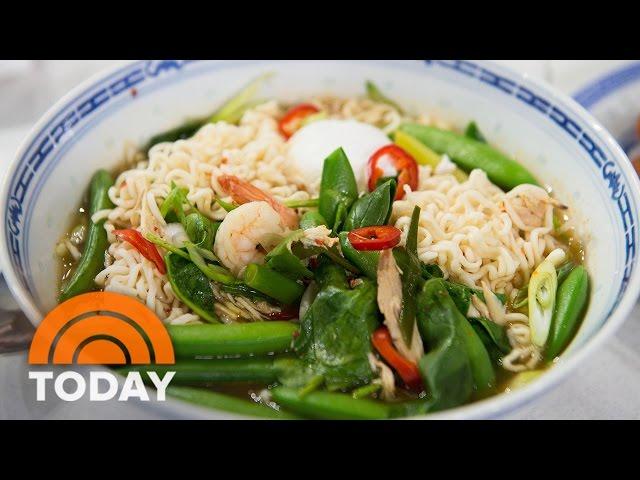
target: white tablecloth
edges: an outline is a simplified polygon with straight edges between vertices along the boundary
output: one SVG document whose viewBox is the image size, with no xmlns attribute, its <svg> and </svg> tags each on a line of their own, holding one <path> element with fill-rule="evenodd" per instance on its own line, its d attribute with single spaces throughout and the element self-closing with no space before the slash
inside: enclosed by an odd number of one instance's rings
<svg viewBox="0 0 640 480">
<path fill-rule="evenodd" d="M 562 384 L 544 396 L 505 417 L 512 419 L 640 419 L 640 305 L 636 307 L 617 335 L 584 363 Z M 0 356 L 0 419 L 15 418 L 54 418 L 58 419 L 81 418 L 159 418 L 159 413 L 134 404 L 111 402 L 92 404 L 88 402 L 44 404 L 37 404 L 34 399 L 33 382 L 27 380 L 26 357 L 24 353 Z M 551 61 L 498 61 L 533 76 L 550 82 L 570 93 L 621 62 Z M 18 114 L 0 108 L 0 125 L 13 126 L 0 131 L 0 175 L 13 154 L 25 127 L 16 126 L 11 123 L 11 118 L 25 119 L 41 113 L 47 105 L 41 98 L 36 102 L 27 102 L 25 108 L 32 110 Z M 37 67 L 48 74 L 48 93 L 57 96 L 107 62 L 79 63 L 64 62 Z M 12 301 L 0 283 L 0 308 L 7 308 Z M 3 96 L 17 94 L 0 90 L 0 105 L 7 105 Z M 28 96 L 28 91 L 23 89 L 23 94 Z"/>
</svg>

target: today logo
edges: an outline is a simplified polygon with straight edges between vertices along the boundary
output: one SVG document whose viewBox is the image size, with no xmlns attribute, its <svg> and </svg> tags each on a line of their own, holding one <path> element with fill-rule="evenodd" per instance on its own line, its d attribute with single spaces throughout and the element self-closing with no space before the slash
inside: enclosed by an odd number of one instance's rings
<svg viewBox="0 0 640 480">
<path fill-rule="evenodd" d="M 36 330 L 30 347 L 28 360 L 31 365 L 122 365 L 175 364 L 175 357 L 172 343 L 166 329 L 160 320 L 150 309 L 131 297 L 110 292 L 93 292 L 77 296 L 59 305 L 46 316 Z M 62 401 L 76 401 L 88 393 L 90 401 L 108 401 L 118 396 L 118 401 L 125 401 L 132 397 L 148 402 L 150 397 L 141 374 L 129 371 L 119 394 L 117 376 L 109 371 L 90 371 L 88 386 L 84 375 L 72 370 L 66 371 L 56 376 L 53 371 L 43 370 L 31 371 L 28 378 L 36 381 L 36 401 L 46 401 L 48 388 L 53 384 L 53 391 Z M 151 370 L 147 376 L 156 389 L 156 399 L 164 402 L 166 389 L 176 372 L 168 371 L 162 378 Z"/>
</svg>

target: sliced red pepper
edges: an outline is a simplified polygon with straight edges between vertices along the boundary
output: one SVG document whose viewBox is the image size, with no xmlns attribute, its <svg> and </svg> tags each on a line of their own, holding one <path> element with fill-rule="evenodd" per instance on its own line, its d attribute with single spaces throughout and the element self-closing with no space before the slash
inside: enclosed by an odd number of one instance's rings
<svg viewBox="0 0 640 480">
<path fill-rule="evenodd" d="M 166 274 L 166 267 L 163 259 L 155 245 L 143 237 L 141 233 L 134 229 L 123 229 L 121 230 L 114 230 L 113 234 L 120 239 L 129 243 L 137 249 L 140 253 L 142 255 L 150 261 L 154 263 L 161 274 Z"/>
<path fill-rule="evenodd" d="M 376 189 L 378 180 L 389 175 L 385 175 L 384 166 L 390 167 L 395 170 L 397 178 L 397 184 L 395 200 L 400 200 L 405 196 L 404 185 L 409 185 L 414 192 L 417 189 L 419 176 L 417 163 L 413 157 L 397 145 L 391 144 L 379 149 L 371 156 L 368 162 L 368 187 L 370 192 Z"/>
<path fill-rule="evenodd" d="M 400 241 L 401 231 L 393 226 L 386 225 L 384 226 L 372 226 L 355 229 L 348 233 L 348 239 L 352 246 L 357 250 L 363 251 L 378 250 L 382 250 L 395 247 Z"/>
<path fill-rule="evenodd" d="M 403 357 L 394 347 L 390 333 L 387 327 L 384 326 L 377 329 L 372 336 L 372 343 L 374 347 L 383 358 L 398 374 L 402 379 L 406 386 L 415 391 L 421 391 L 423 388 L 423 384 L 419 369 L 416 364 Z"/>
<path fill-rule="evenodd" d="M 320 111 L 318 108 L 311 104 L 300 104 L 290 109 L 279 122 L 279 130 L 284 137 L 288 139 L 299 129 L 302 122 L 305 118 Z"/>
</svg>

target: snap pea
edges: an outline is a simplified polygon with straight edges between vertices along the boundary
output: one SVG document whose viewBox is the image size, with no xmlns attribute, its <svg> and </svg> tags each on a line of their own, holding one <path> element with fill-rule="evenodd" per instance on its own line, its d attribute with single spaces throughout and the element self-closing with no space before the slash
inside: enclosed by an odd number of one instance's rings
<svg viewBox="0 0 640 480">
<path fill-rule="evenodd" d="M 326 219 L 328 227 L 337 232 L 340 226 L 344 220 L 351 206 L 358 197 L 358 192 L 357 185 L 353 170 L 349 161 L 343 149 L 339 147 L 324 160 L 320 190 L 319 201 L 319 213 Z"/>
<path fill-rule="evenodd" d="M 379 260 L 379 252 L 375 251 L 358 251 L 352 246 L 348 238 L 348 232 L 341 232 L 338 236 L 340 241 L 340 245 L 343 256 L 350 262 L 354 264 L 361 272 L 371 279 L 375 281 L 377 280 L 377 268 Z"/>
<path fill-rule="evenodd" d="M 129 365 L 115 370 L 126 375 L 130 371 L 147 372 L 154 371 L 161 377 L 171 371 L 176 372 L 171 382 L 174 385 L 219 383 L 224 382 L 254 382 L 270 384 L 276 381 L 278 377 L 278 370 L 272 357 L 255 357 L 255 358 L 200 360 L 180 360 L 172 365 L 162 365 L 158 364 L 148 365 Z"/>
<path fill-rule="evenodd" d="M 99 170 L 93 175 L 90 187 L 89 226 L 87 238 L 81 258 L 73 274 L 63 287 L 58 299 L 60 303 L 80 294 L 95 290 L 96 286 L 94 280 L 96 275 L 104 268 L 105 252 L 108 247 L 107 233 L 104 228 L 104 220 L 94 223 L 90 219 L 93 214 L 103 209 L 114 208 L 108 196 L 108 190 L 113 184 L 113 180 L 110 174 L 104 170 Z"/>
<path fill-rule="evenodd" d="M 293 280 L 276 271 L 264 266 L 255 264 L 249 264 L 246 268 L 244 274 L 244 281 L 248 286 L 269 296 L 286 305 L 291 305 L 298 301 L 304 292 L 304 287 L 300 284 Z"/>
<path fill-rule="evenodd" d="M 302 216 L 299 223 L 300 228 L 304 230 L 322 225 L 327 225 L 327 223 L 323 216 L 317 211 L 309 211 Z"/>
<path fill-rule="evenodd" d="M 241 415 L 256 417 L 262 417 L 276 419 L 294 419 L 295 417 L 285 412 L 273 409 L 265 405 L 248 401 L 208 390 L 187 387 L 175 386 L 169 386 L 167 389 L 167 395 L 195 404 L 210 408 L 222 410 Z"/>
<path fill-rule="evenodd" d="M 299 328 L 291 322 L 281 321 L 223 324 L 169 325 L 167 329 L 173 343 L 175 355 L 181 358 L 230 356 L 261 355 L 284 352 L 290 347 L 294 334 Z"/>
<path fill-rule="evenodd" d="M 545 353 L 546 360 L 551 360 L 560 354 L 572 338 L 579 324 L 580 319 L 587 303 L 588 298 L 589 282 L 588 275 L 585 268 L 579 265 L 573 269 L 559 287 L 556 297 L 556 305 L 553 317 L 549 336 Z"/>
<path fill-rule="evenodd" d="M 469 171 L 478 167 L 486 172 L 491 181 L 504 189 L 508 190 L 525 183 L 539 185 L 531 173 L 518 163 L 492 147 L 486 144 L 453 132 L 416 124 L 405 124 L 400 127 L 400 130 L 412 135 L 434 151 L 442 154 L 446 154 L 457 164 L 465 170 Z"/>
<path fill-rule="evenodd" d="M 569 261 L 562 265 L 557 268 L 557 281 L 560 286 L 577 265 L 571 261 Z"/>
<path fill-rule="evenodd" d="M 378 401 L 364 399 L 356 399 L 347 394 L 322 391 L 317 391 L 301 396 L 296 389 L 279 386 L 271 389 L 273 399 L 279 404 L 285 408 L 303 416 L 316 419 L 387 419 L 390 415 L 390 407 Z"/>
</svg>

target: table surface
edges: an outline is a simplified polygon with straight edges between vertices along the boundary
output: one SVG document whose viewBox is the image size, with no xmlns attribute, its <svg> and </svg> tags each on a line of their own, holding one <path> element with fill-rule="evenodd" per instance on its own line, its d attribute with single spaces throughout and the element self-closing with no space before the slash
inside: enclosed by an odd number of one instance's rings
<svg viewBox="0 0 640 480">
<path fill-rule="evenodd" d="M 637 305 L 626 322 L 612 339 L 582 364 L 559 386 L 539 399 L 504 417 L 510 419 L 640 419 L 640 305 Z M 55 100 L 76 84 L 101 69 L 109 66 L 113 61 L 48 61 L 14 62 L 4 65 L 0 61 L 0 179 L 19 142 L 29 127 Z M 25 352 L 0 355 L 0 419 L 157 419 L 163 417 L 161 413 L 140 403 L 96 402 L 81 401 L 69 403 L 59 401 L 35 402 L 35 383 L 27 379 L 27 365 Z M 570 94 L 600 75 L 620 65 L 621 61 L 497 61 L 532 76 L 547 81 Z M 4 281 L 0 279 L 0 309 L 5 311 L 17 308 L 7 289 Z M 3 320 L 0 316 L 0 331 Z"/>
</svg>

